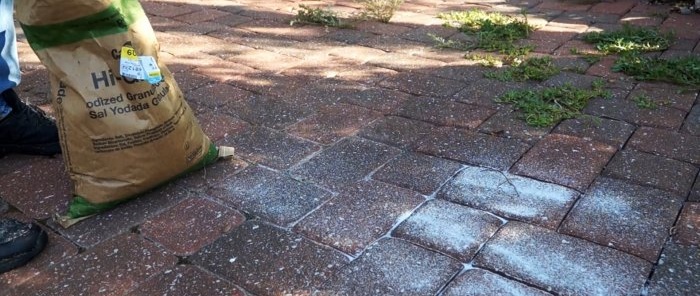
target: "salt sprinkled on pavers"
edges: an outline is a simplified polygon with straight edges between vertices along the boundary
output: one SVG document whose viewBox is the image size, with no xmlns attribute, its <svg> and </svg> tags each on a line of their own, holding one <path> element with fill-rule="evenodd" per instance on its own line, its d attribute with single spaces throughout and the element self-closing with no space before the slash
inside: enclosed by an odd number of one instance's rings
<svg viewBox="0 0 700 296">
<path fill-rule="evenodd" d="M 556 228 L 574 202 L 578 195 L 576 191 L 560 186 L 484 168 L 474 167 L 466 167 L 437 194 L 439 198 L 463 204 L 473 208 L 493 212 L 498 215 L 540 225 L 549 228 Z"/>
<path fill-rule="evenodd" d="M 683 198 L 668 192 L 646 187 L 631 184 L 625 181 L 605 178 L 599 178 L 585 195 L 580 199 L 562 225 L 560 232 L 585 239 L 639 256 L 651 262 L 655 262 L 663 244 L 668 237 L 669 231 L 681 209 Z"/>
<path fill-rule="evenodd" d="M 290 177 L 259 166 L 248 168 L 231 179 L 223 181 L 213 186 L 209 193 L 215 197 L 233 206 L 237 209 L 254 214 L 280 225 L 288 224 L 299 219 L 331 197 L 330 193 L 318 187 L 295 180 Z"/>
<path fill-rule="evenodd" d="M 503 277 L 491 272 L 481 269 L 471 269 L 463 273 L 450 283 L 445 291 L 444 296 L 490 296 L 497 295 L 501 296 L 505 295 L 520 296 L 546 296 L 551 294 L 526 285 L 516 281 Z"/>
<path fill-rule="evenodd" d="M 193 263 L 225 278 L 257 295 L 284 295 L 298 293 L 307 294 L 317 288 L 341 267 L 349 261 L 347 256 L 331 248 L 319 245 L 301 236 L 258 221 L 248 221 L 238 228 L 220 238 L 215 242 L 191 257 Z"/>
<path fill-rule="evenodd" d="M 644 260 L 622 252 L 542 228 L 518 222 L 509 222 L 484 246 L 475 259 L 474 265 L 501 273 L 559 295 L 623 295 L 639 294 L 651 270 L 651 264 Z"/>
<path fill-rule="evenodd" d="M 466 262 L 471 260 L 480 246 L 494 234 L 502 224 L 501 220 L 485 212 L 441 200 L 429 201 L 395 229 L 393 235 L 416 243 L 429 249 L 437 250 Z"/>
<path fill-rule="evenodd" d="M 350 254 L 360 253 L 365 247 L 387 233 L 402 217 L 406 217 L 426 199 L 414 191 L 375 181 L 365 181 L 345 190 L 303 219 L 295 226 L 294 231 L 299 232 L 314 240 L 333 247 Z"/>
<path fill-rule="evenodd" d="M 463 267 L 458 261 L 434 252 L 429 251 L 399 239 L 385 238 L 370 246 L 363 255 L 335 274 L 321 290 L 320 295 L 328 296 L 335 295 L 380 295 L 387 296 L 391 295 L 410 296 L 434 295 Z"/>
<path fill-rule="evenodd" d="M 207 296 L 245 296 L 244 292 L 231 283 L 192 265 L 179 265 L 172 269 L 169 269 L 158 275 L 151 277 L 145 282 L 141 284 L 134 290 L 127 294 L 128 296 L 171 295 L 175 295 L 192 296 L 196 295 Z"/>
<path fill-rule="evenodd" d="M 658 264 L 650 281 L 648 291 L 648 295 L 698 295 L 700 288 L 700 248 L 697 246 L 684 246 L 673 244 L 667 244 L 665 247 Z"/>
</svg>

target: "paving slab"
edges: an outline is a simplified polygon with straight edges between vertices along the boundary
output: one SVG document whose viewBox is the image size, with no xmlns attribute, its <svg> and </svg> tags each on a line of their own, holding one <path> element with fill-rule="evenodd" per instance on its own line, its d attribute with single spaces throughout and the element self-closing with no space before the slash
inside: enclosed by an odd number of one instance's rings
<svg viewBox="0 0 700 296">
<path fill-rule="evenodd" d="M 560 232 L 588 240 L 638 256 L 652 262 L 656 261 L 663 245 L 669 235 L 670 230 L 682 206 L 683 198 L 667 192 L 646 187 L 630 184 L 625 181 L 604 178 L 600 178 L 593 184 L 589 190 L 577 203 L 561 225 Z"/>
<path fill-rule="evenodd" d="M 258 166 L 252 166 L 230 179 L 224 179 L 220 182 L 212 186 L 208 193 L 239 210 L 255 215 L 279 225 L 286 225 L 303 217 L 331 197 L 330 193 L 318 187 L 295 180 L 285 174 L 277 172 Z"/>
<path fill-rule="evenodd" d="M 393 231 L 392 236 L 404 239 L 415 243 L 428 249 L 435 250 L 458 259 L 463 262 L 469 262 L 479 249 L 499 228 L 504 223 L 498 218 L 485 212 L 437 199 L 428 201 L 403 222 Z"/>
<path fill-rule="evenodd" d="M 635 130 L 635 126 L 623 121 L 597 117 L 590 118 L 584 117 L 580 118 L 568 119 L 563 121 L 555 128 L 554 133 L 562 134 L 592 140 L 610 145 L 621 149 Z"/>
<path fill-rule="evenodd" d="M 513 173 L 570 187 L 582 191 L 594 180 L 616 151 L 614 147 L 601 143 L 576 137 L 554 134 L 550 134 L 532 148 L 512 169 Z"/>
<path fill-rule="evenodd" d="M 625 253 L 597 245 L 587 241 L 561 234 L 542 228 L 517 222 L 509 222 L 484 246 L 475 259 L 476 266 L 491 270 L 530 284 L 552 293 L 567 295 L 582 295 L 640 294 L 651 270 L 651 264 L 644 260 Z"/>
<path fill-rule="evenodd" d="M 700 201 L 700 174 L 696 179 L 695 184 L 693 187 L 689 196 L 689 201 Z"/>
<path fill-rule="evenodd" d="M 399 154 L 399 150 L 393 147 L 363 139 L 354 137 L 344 139 L 329 148 L 325 149 L 306 162 L 292 169 L 292 174 L 304 180 L 310 180 L 332 189 L 336 190 L 361 180 L 366 177 L 373 171 L 394 157 Z"/>
<path fill-rule="evenodd" d="M 651 278 L 648 290 L 649 295 L 692 295 L 697 293 L 700 289 L 700 249 L 696 246 L 684 246 L 673 244 L 667 244 L 662 254 L 658 265 Z"/>
<path fill-rule="evenodd" d="M 183 201 L 162 213 L 145 221 L 139 229 L 142 235 L 159 244 L 176 255 L 181 256 L 191 255 L 204 246 L 212 242 L 225 233 L 240 225 L 245 221 L 245 217 L 240 213 L 208 199 L 200 198 L 190 198 Z"/>
<path fill-rule="evenodd" d="M 607 117 L 628 122 L 636 125 L 669 129 L 677 129 L 682 125 L 686 115 L 685 111 L 665 106 L 660 106 L 654 109 L 647 109 L 638 107 L 636 103 L 632 100 L 612 98 L 613 99 L 594 99 L 585 107 L 583 112 L 587 114 L 602 117 Z"/>
<path fill-rule="evenodd" d="M 459 170 L 461 166 L 457 163 L 443 159 L 416 153 L 406 152 L 388 163 L 372 176 L 373 179 L 393 184 L 416 191 L 426 195 L 430 195 L 455 174 Z"/>
<path fill-rule="evenodd" d="M 418 146 L 417 151 L 436 156 L 454 160 L 468 164 L 483 166 L 499 170 L 505 170 L 512 166 L 530 147 L 530 146 L 517 140 L 497 137 L 455 128 L 446 127 L 442 127 L 437 129 L 427 137 L 423 138 Z"/>
<path fill-rule="evenodd" d="M 691 110 L 686 118 L 681 131 L 695 136 L 700 136 L 700 104 L 696 104 Z"/>
<path fill-rule="evenodd" d="M 104 294 L 122 294 L 129 291 L 148 278 L 174 266 L 177 262 L 177 258 L 160 249 L 154 244 L 134 234 L 124 234 L 106 242 L 77 256 L 52 266 L 34 277 L 43 280 L 29 280 L 17 287 L 9 295 L 74 295 L 87 294 L 91 295 Z"/>
<path fill-rule="evenodd" d="M 354 92 L 354 95 L 349 96 L 345 96 L 340 99 L 340 102 L 351 104 L 375 110 L 382 113 L 386 114 L 396 109 L 412 96 L 402 92 L 385 89 L 383 88 L 369 87 Z M 342 73 L 339 75 L 342 77 Z"/>
<path fill-rule="evenodd" d="M 486 107 L 466 104 L 439 99 L 421 97 L 409 100 L 400 108 L 396 112 L 397 115 L 413 119 L 425 121 L 440 126 L 450 126 L 463 128 L 474 129 L 496 112 L 494 109 Z"/>
<path fill-rule="evenodd" d="M 179 265 L 174 268 L 166 270 L 162 273 L 152 277 L 125 295 L 134 296 L 166 295 L 179 296 L 246 296 L 245 292 L 229 282 L 222 279 L 198 267 L 190 265 Z"/>
<path fill-rule="evenodd" d="M 318 245 L 307 239 L 300 236 L 258 221 L 249 221 L 233 231 L 225 235 L 190 258 L 193 263 L 226 279 L 257 295 L 278 295 L 302 293 L 307 294 L 318 288 L 330 277 L 349 261 L 347 257 L 339 252 L 330 248 Z"/>
<path fill-rule="evenodd" d="M 700 203 L 695 203 L 689 202 L 685 204 L 674 229 L 675 232 L 673 236 L 674 242 L 681 245 L 689 245 L 700 246 Z"/>
<path fill-rule="evenodd" d="M 664 190 L 671 191 L 680 196 L 686 196 L 691 188 L 699 169 L 690 164 L 681 161 L 670 159 L 664 157 L 632 150 L 623 150 L 615 155 L 604 171 L 604 175 L 620 179 L 629 180 L 637 184 L 647 185 Z"/>
<path fill-rule="evenodd" d="M 693 136 L 660 129 L 648 128 L 640 128 L 635 133 L 630 140 L 628 144 L 629 147 L 641 151 L 660 155 L 694 164 L 700 164 L 700 136 Z"/>
<path fill-rule="evenodd" d="M 263 127 L 256 127 L 254 126 L 238 134 L 227 138 L 222 141 L 227 145 L 235 148 L 238 155 L 247 160 L 277 169 L 287 169 L 299 162 L 316 151 L 320 149 L 320 146 L 314 143 L 288 135 L 288 134 Z"/>
<path fill-rule="evenodd" d="M 461 91 L 454 95 L 454 99 L 460 102 L 484 106 L 495 107 L 501 106 L 502 109 L 504 105 L 496 103 L 494 100 L 510 91 L 526 89 L 530 89 L 534 85 L 521 82 L 515 82 L 503 83 L 495 79 L 483 78 L 473 82 Z"/>
<path fill-rule="evenodd" d="M 84 248 L 91 248 L 105 241 L 121 234 L 128 233 L 135 227 L 141 224 L 148 218 L 161 213 L 184 199 L 191 197 L 198 197 L 200 194 L 191 192 L 177 182 L 155 189 L 136 198 L 107 211 L 94 216 L 80 222 L 68 228 L 64 228 L 52 219 L 47 222 L 47 225 L 57 232 L 77 245 Z"/>
<path fill-rule="evenodd" d="M 366 181 L 344 191 L 320 207 L 302 220 L 294 227 L 294 231 L 301 233 L 314 240 L 333 247 L 350 254 L 356 254 L 360 252 L 368 245 L 382 236 L 388 233 L 397 222 L 406 217 L 426 199 L 413 191 L 374 181 Z"/>
<path fill-rule="evenodd" d="M 309 117 L 287 128 L 287 132 L 300 137 L 305 138 L 323 144 L 331 144 L 345 137 L 352 136 L 361 128 L 367 125 L 382 115 L 379 113 L 362 107 L 344 104 L 338 104 L 323 108 L 316 114 Z"/>
<path fill-rule="evenodd" d="M 272 97 L 260 96 L 251 96 L 243 100 L 230 105 L 223 111 L 229 113 L 243 120 L 253 124 L 260 125 L 274 129 L 281 129 L 297 122 L 313 113 L 313 111 L 303 106 Z"/>
<path fill-rule="evenodd" d="M 386 238 L 379 241 L 365 251 L 363 255 L 342 269 L 329 280 L 320 291 L 320 295 L 434 295 L 463 267 L 458 261 L 431 251 L 426 250 L 399 239 Z"/>
<path fill-rule="evenodd" d="M 637 84 L 627 99 L 634 100 L 640 97 L 646 98 L 652 102 L 657 106 L 666 106 L 671 107 L 688 112 L 693 106 L 698 94 L 697 90 L 684 90 L 675 85 L 664 83 L 652 83 L 642 82 Z"/>
<path fill-rule="evenodd" d="M 33 159 L 16 158 L 18 164 L 12 164 L 13 169 L 2 175 L 0 179 L 0 197 L 9 204 L 17 208 L 28 216 L 34 219 L 46 219 L 67 209 L 68 202 L 72 198 L 73 188 L 69 176 L 64 170 L 64 164 L 61 158 L 53 159 L 49 158 Z"/>
<path fill-rule="evenodd" d="M 414 120 L 402 117 L 392 116 L 385 116 L 372 123 L 372 124 L 360 131 L 359 136 L 372 140 L 396 147 L 413 149 L 423 139 L 429 136 L 436 128 L 436 126 L 422 121 Z"/>
<path fill-rule="evenodd" d="M 399 74 L 394 75 L 379 83 L 379 86 L 404 92 L 415 95 L 432 97 L 445 98 L 452 96 L 467 86 L 463 82 L 438 77 L 425 75 L 411 72 L 404 72 Z"/>
<path fill-rule="evenodd" d="M 512 110 L 501 110 L 489 118 L 478 127 L 478 131 L 484 133 L 501 137 L 517 139 L 529 144 L 533 144 L 543 138 L 548 133 L 551 131 L 552 127 L 534 127 L 527 124 L 523 118 L 524 116 L 521 112 Z"/>
<path fill-rule="evenodd" d="M 551 294 L 526 285 L 522 283 L 509 279 L 483 269 L 469 269 L 449 284 L 444 293 L 445 296 L 478 296 L 501 295 L 509 295 L 514 296 L 518 295 L 527 296 L 545 296 Z"/>
<path fill-rule="evenodd" d="M 478 167 L 466 167 L 437 194 L 438 198 L 466 205 L 473 208 L 491 212 L 510 219 L 514 219 L 543 226 L 552 229 L 556 228 L 574 203 L 578 195 L 575 191 L 562 186 L 542 182 L 506 173 Z"/>
</svg>

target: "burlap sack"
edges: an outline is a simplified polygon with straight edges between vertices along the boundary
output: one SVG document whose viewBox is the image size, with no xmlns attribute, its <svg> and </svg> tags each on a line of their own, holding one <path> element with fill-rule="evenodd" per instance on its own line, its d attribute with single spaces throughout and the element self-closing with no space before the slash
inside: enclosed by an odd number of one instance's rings
<svg viewBox="0 0 700 296">
<path fill-rule="evenodd" d="M 203 132 L 168 69 L 158 59 L 159 48 L 152 28 L 139 2 L 135 0 L 16 0 L 16 19 L 21 23 L 25 36 L 37 55 L 50 72 L 51 91 L 66 167 L 75 186 L 75 196 L 70 204 L 68 212 L 59 219 L 66 227 L 86 216 L 105 210 L 191 170 L 197 169 L 216 160 L 220 152 Z M 162 81 L 150 83 L 142 80 L 132 79 L 120 75 L 120 55 L 124 47 L 132 48 L 138 56 L 154 57 L 162 73 Z"/>
</svg>

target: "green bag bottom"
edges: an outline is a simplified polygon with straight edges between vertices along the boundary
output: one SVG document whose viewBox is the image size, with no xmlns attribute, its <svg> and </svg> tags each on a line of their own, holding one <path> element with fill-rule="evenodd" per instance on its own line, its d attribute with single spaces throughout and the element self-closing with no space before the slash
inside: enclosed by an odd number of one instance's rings
<svg viewBox="0 0 700 296">
<path fill-rule="evenodd" d="M 113 208 L 118 205 L 133 199 L 141 195 L 141 194 L 122 199 L 110 202 L 96 204 L 90 202 L 81 196 L 75 195 L 73 199 L 70 201 L 68 209 L 64 215 L 58 215 L 56 218 L 59 224 L 66 228 L 93 215 L 100 213 Z M 214 144 L 210 144 L 210 148 L 202 160 L 185 171 L 171 179 L 168 180 L 154 187 L 156 188 L 166 184 L 187 174 L 201 169 L 217 161 L 219 157 L 219 150 Z"/>
</svg>

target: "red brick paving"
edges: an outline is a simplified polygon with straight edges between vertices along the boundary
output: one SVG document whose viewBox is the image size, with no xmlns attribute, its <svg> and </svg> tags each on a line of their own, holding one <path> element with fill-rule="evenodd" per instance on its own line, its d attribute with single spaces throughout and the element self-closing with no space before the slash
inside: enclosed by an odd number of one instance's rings
<svg viewBox="0 0 700 296">
<path fill-rule="evenodd" d="M 0 196 L 8 205 L 1 215 L 36 220 L 51 232 L 49 249 L 27 266 L 0 276 L 0 294 L 21 295 L 127 294 L 132 295 L 275 295 L 284 293 L 331 295 L 463 295 L 475 291 L 494 295 L 512 292 L 526 295 L 571 294 L 614 294 L 689 295 L 700 289 L 698 205 L 700 198 L 700 104 L 696 89 L 634 80 L 611 70 L 615 57 L 607 57 L 591 66 L 569 49 L 592 50 L 580 37 L 587 32 L 620 28 L 621 21 L 675 31 L 680 38 L 662 57 L 700 52 L 697 15 L 679 15 L 665 6 L 633 1 L 508 1 L 494 5 L 492 9 L 518 14 L 524 7 L 537 30 L 520 43 L 534 46 L 538 55 L 552 55 L 565 72 L 546 82 L 502 82 L 482 77 L 489 69 L 464 59 L 464 51 L 435 49 L 427 33 L 469 42 L 453 29 L 443 27 L 437 13 L 478 7 L 461 1 L 407 0 L 389 24 L 361 21 L 346 29 L 289 24 L 299 4 L 306 3 L 347 14 L 358 12 L 359 4 L 348 0 L 325 3 L 318 1 L 224 1 L 144 0 L 145 7 L 161 44 L 161 57 L 173 73 L 204 128 L 217 143 L 237 146 L 238 157 L 215 165 L 64 230 L 50 216 L 63 210 L 72 190 L 61 158 L 7 156 L 0 160 Z M 509 91 L 569 83 L 586 87 L 596 78 L 604 78 L 614 98 L 593 100 L 581 116 L 545 129 L 525 126 L 518 112 L 493 100 Z M 23 83 L 17 88 L 22 97 L 51 112 L 46 72 L 20 33 Z M 638 108 L 634 98 L 646 94 L 659 105 L 654 109 Z"/>
</svg>

